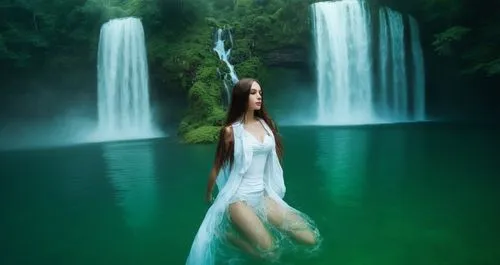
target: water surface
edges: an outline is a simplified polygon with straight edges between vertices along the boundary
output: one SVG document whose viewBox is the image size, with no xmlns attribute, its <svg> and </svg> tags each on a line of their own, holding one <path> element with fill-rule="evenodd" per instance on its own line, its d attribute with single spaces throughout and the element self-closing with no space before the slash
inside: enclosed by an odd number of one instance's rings
<svg viewBox="0 0 500 265">
<path fill-rule="evenodd" d="M 282 127 L 286 155 L 284 169 L 287 191 L 286 200 L 316 220 L 324 236 L 323 250 L 315 259 L 290 261 L 286 264 L 335 264 L 350 265 L 373 264 L 394 265 L 431 264 L 496 265 L 500 259 L 500 244 L 497 239 L 500 234 L 500 222 L 498 166 L 499 128 L 490 126 L 426 124 L 347 127 Z M 91 144 L 63 148 L 0 152 L 0 214 L 0 233 L 3 239 L 0 261 L 2 265 L 133 264 L 184 264 L 192 240 L 208 206 L 202 201 L 214 149 L 212 145 L 188 146 L 175 143 L 174 139 L 167 139 Z"/>
</svg>

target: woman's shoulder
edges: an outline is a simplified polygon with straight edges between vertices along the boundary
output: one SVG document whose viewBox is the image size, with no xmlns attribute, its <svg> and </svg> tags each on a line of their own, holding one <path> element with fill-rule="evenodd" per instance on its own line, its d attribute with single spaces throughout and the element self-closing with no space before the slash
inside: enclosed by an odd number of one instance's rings
<svg viewBox="0 0 500 265">
<path fill-rule="evenodd" d="M 242 132 L 242 122 L 240 121 L 236 121 L 231 124 L 224 127 L 224 133 L 229 136 L 232 137 L 236 137 L 236 138 L 240 136 Z"/>
<path fill-rule="evenodd" d="M 237 121 L 229 125 L 227 125 L 222 128 L 224 137 L 227 139 L 231 139 L 236 135 L 238 135 L 239 128 L 241 125 L 241 123 Z"/>
<path fill-rule="evenodd" d="M 232 137 L 233 133 L 233 126 L 231 125 L 227 125 L 229 126 L 225 126 L 224 129 L 223 127 L 224 133 L 225 138 Z"/>
</svg>

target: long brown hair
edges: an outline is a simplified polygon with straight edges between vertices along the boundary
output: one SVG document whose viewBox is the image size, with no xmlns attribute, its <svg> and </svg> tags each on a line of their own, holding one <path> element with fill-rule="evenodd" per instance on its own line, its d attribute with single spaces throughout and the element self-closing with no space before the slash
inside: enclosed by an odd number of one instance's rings
<svg viewBox="0 0 500 265">
<path fill-rule="evenodd" d="M 223 164 L 229 162 L 230 167 L 232 167 L 234 160 L 234 134 L 232 134 L 233 138 L 229 141 L 225 142 L 226 132 L 226 127 L 230 126 L 240 118 L 244 119 L 248 107 L 248 103 L 251 87 L 254 82 L 258 82 L 257 80 L 250 78 L 243 78 L 236 83 L 233 88 L 232 91 L 231 101 L 224 125 L 220 131 L 214 163 L 218 171 L 221 168 Z M 283 154 L 283 146 L 276 125 L 267 112 L 265 108 L 265 101 L 263 96 L 262 101 L 261 109 L 254 111 L 255 116 L 264 120 L 270 128 L 275 138 L 276 152 L 281 163 Z"/>
</svg>

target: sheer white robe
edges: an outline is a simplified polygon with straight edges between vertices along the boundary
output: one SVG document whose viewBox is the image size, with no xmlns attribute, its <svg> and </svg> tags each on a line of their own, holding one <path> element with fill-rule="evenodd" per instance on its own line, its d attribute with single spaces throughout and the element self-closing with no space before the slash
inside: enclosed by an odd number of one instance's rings
<svg viewBox="0 0 500 265">
<path fill-rule="evenodd" d="M 206 213 L 205 217 L 200 226 L 192 244 L 186 263 L 186 265 L 214 265 L 219 251 L 221 242 L 225 242 L 222 238 L 226 235 L 224 230 L 227 226 L 223 223 L 226 221 L 225 215 L 228 207 L 241 182 L 242 178 L 251 164 L 252 160 L 252 150 L 249 146 L 249 142 L 244 135 L 243 123 L 237 120 L 232 126 L 234 138 L 234 162 L 231 171 L 227 165 L 222 168 L 219 173 L 216 180 L 217 187 L 219 192 L 213 203 Z M 274 146 L 272 151 L 272 155 L 267 159 L 264 174 L 264 191 L 266 195 L 272 199 L 280 206 L 289 211 L 301 216 L 313 230 L 317 232 L 315 225 L 306 215 L 288 205 L 283 199 L 286 191 L 283 176 L 283 171 L 276 152 L 276 147 Z M 275 140 L 271 130 L 264 120 L 260 120 L 268 134 Z"/>
</svg>

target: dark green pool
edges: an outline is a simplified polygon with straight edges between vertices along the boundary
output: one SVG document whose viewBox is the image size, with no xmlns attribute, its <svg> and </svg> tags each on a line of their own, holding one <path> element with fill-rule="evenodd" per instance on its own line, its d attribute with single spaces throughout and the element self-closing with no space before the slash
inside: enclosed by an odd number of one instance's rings
<svg viewBox="0 0 500 265">
<path fill-rule="evenodd" d="M 309 262 L 299 261 L 290 264 L 386 265 L 445 265 L 497 265 L 500 260 L 500 199 L 499 186 L 500 144 L 499 129 L 491 126 L 428 124 L 410 124 L 354 127 L 282 127 L 286 151 L 284 170 L 287 187 L 287 201 L 307 213 L 316 220 L 325 238 L 323 250 L 318 257 Z M 0 265 L 65 265 L 128 264 L 167 265 L 183 264 L 195 233 L 207 208 L 203 200 L 205 185 L 213 155 L 213 146 L 187 146 L 176 144 L 174 139 L 83 145 L 63 148 L 0 153 L 1 176 L 0 181 L 0 236 L 2 240 Z"/>
</svg>

